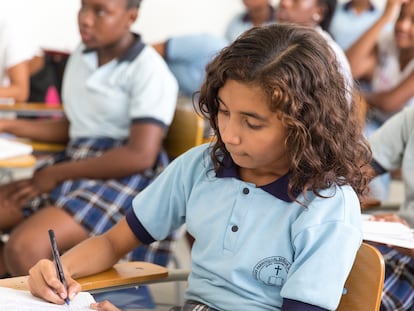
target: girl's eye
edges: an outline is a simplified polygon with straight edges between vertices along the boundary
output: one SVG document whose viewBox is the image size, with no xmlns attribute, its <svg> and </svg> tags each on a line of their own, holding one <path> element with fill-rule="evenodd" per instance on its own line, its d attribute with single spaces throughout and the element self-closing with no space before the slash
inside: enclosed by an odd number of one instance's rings
<svg viewBox="0 0 414 311">
<path fill-rule="evenodd" d="M 250 121 L 246 119 L 246 121 L 245 121 L 248 127 L 254 130 L 258 130 L 262 128 L 262 125 L 254 124 L 250 122 L 248 122 Z"/>
<path fill-rule="evenodd" d="M 218 109 L 218 113 L 226 115 L 230 114 L 228 113 L 230 112 L 221 105 L 219 105 Z"/>
<path fill-rule="evenodd" d="M 97 9 L 95 13 L 96 13 L 97 16 L 101 17 L 106 15 L 106 14 L 105 10 L 101 9 Z"/>
</svg>

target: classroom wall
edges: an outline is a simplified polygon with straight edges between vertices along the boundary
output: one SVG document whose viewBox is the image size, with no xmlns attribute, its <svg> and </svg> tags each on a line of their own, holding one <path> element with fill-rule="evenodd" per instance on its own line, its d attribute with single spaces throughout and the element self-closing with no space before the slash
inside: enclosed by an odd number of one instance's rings
<svg viewBox="0 0 414 311">
<path fill-rule="evenodd" d="M 242 0 L 143 0 L 138 21 L 133 25 L 133 29 L 141 33 L 145 41 L 150 42 L 162 40 L 171 35 L 195 32 L 208 32 L 219 35 L 224 34 L 225 27 L 232 16 L 243 9 Z M 42 47 L 70 50 L 74 48 L 79 41 L 77 22 L 77 14 L 80 4 L 80 0 L 0 0 L 0 14 L 11 16 L 25 25 L 30 34 L 31 40 Z"/>
<path fill-rule="evenodd" d="M 241 0 L 143 0 L 138 20 L 133 26 L 134 30 L 140 32 L 146 42 L 154 42 L 162 40 L 172 35 L 199 32 L 207 32 L 222 36 L 226 26 L 230 19 L 244 8 Z M 77 22 L 77 12 L 82 0 L 0 0 L 0 14 L 6 15 L 19 22 L 29 31 L 29 40 L 40 47 L 71 51 L 79 41 Z M 382 6 L 386 0 L 372 0 Z M 271 0 L 275 6 L 278 0 Z"/>
</svg>

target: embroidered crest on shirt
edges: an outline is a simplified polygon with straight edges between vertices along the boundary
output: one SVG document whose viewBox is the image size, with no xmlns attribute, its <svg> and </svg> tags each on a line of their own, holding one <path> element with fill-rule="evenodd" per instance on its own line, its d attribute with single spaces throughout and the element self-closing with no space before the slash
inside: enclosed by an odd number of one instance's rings
<svg viewBox="0 0 414 311">
<path fill-rule="evenodd" d="M 257 263 L 253 269 L 253 277 L 258 280 L 268 285 L 281 287 L 284 283 L 287 277 L 287 274 L 290 268 L 291 264 L 286 258 L 279 256 L 275 256 L 273 257 L 269 257 L 264 259 Z"/>
</svg>

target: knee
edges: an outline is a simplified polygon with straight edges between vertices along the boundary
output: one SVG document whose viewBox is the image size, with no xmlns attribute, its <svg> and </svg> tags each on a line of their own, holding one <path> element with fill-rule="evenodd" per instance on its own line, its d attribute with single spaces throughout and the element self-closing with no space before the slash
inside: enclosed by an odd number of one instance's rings
<svg viewBox="0 0 414 311">
<path fill-rule="evenodd" d="M 4 246 L 4 260 L 8 270 L 10 274 L 14 276 L 21 275 L 26 275 L 28 271 L 36 262 L 42 258 L 48 258 L 50 250 L 46 251 L 41 242 L 37 241 L 37 239 L 33 237 L 27 236 L 27 234 L 21 233 L 12 233 L 8 241 Z"/>
</svg>

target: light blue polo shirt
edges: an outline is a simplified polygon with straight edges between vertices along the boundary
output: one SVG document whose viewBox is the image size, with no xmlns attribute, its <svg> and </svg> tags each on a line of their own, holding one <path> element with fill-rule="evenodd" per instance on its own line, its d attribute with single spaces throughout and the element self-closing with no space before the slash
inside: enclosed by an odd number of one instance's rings
<svg viewBox="0 0 414 311">
<path fill-rule="evenodd" d="M 121 58 L 115 59 L 99 67 L 97 52 L 93 50 L 85 50 L 85 46 L 81 44 L 71 55 L 66 66 L 63 84 L 63 105 L 66 115 L 70 121 L 70 138 L 91 137 L 109 137 L 117 139 L 126 139 L 129 135 L 130 127 L 132 122 L 155 122 L 166 128 L 171 122 L 174 114 L 178 93 L 178 84 L 162 58 L 153 48 L 144 44 L 137 34 L 135 43 Z"/>
<path fill-rule="evenodd" d="M 414 137 L 414 106 L 410 106 L 402 110 L 388 119 L 384 124 L 369 137 L 374 159 L 381 167 L 387 171 L 391 171 L 401 169 L 405 196 L 404 200 L 400 208 L 399 215 L 407 220 L 412 228 L 414 227 Z"/>
<path fill-rule="evenodd" d="M 328 30 L 340 47 L 344 50 L 348 49 L 358 38 L 366 32 L 381 15 L 383 10 L 371 4 L 370 9 L 359 14 L 356 14 L 352 7 L 352 2 L 348 2 L 344 3 L 338 3 Z"/>
<path fill-rule="evenodd" d="M 280 310 L 284 299 L 300 301 L 329 310 L 336 309 L 343 290 L 343 285 L 352 266 L 355 255 L 362 241 L 360 207 L 356 193 L 349 186 L 335 187 L 321 192 L 330 198 L 323 199 L 309 193 L 309 203 L 306 208 L 290 200 L 287 194 L 287 175 L 268 185 L 258 188 L 253 184 L 240 180 L 236 165 L 229 158 L 226 167 L 215 174 L 206 144 L 192 149 L 172 162 L 160 176 L 134 199 L 133 208 L 127 215 L 128 224 L 137 237 L 144 243 L 165 238 L 168 233 L 186 223 L 188 231 L 195 239 L 191 255 L 192 262 L 188 288 L 185 297 L 203 303 L 219 310 L 244 310 L 249 311 Z M 304 200 L 300 194 L 299 200 Z"/>
</svg>

